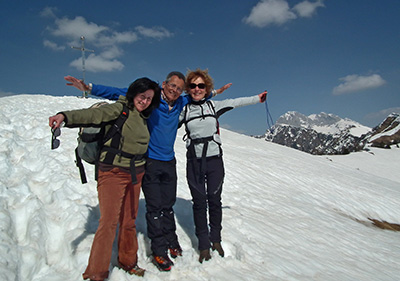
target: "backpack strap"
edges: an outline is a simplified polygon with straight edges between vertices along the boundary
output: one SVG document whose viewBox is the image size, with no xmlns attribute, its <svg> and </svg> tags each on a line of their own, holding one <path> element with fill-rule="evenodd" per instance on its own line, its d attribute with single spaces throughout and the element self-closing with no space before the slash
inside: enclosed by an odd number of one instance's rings
<svg viewBox="0 0 400 281">
<path fill-rule="evenodd" d="M 211 117 L 216 119 L 216 130 L 214 134 L 219 134 L 219 127 L 218 116 L 215 110 L 213 102 L 209 100 L 204 102 L 210 109 L 211 113 L 207 114 L 202 113 L 201 115 L 189 118 L 190 105 L 192 104 L 187 104 L 184 109 L 184 119 L 180 122 L 185 125 L 185 130 L 186 132 L 182 139 L 185 141 L 190 138 L 190 143 L 187 149 L 187 154 L 188 160 L 192 161 L 195 170 L 199 172 L 198 182 L 202 183 L 204 179 L 205 172 L 208 146 L 211 141 L 215 141 L 213 135 L 208 137 L 198 138 L 194 139 L 190 137 L 190 132 L 188 129 L 187 123 L 193 120 L 201 118 Z M 200 160 L 196 157 L 195 145 L 202 143 L 203 147 L 201 156 Z M 218 142 L 220 153 L 222 156 L 222 150 L 220 145 Z"/>
<path fill-rule="evenodd" d="M 120 156 L 120 145 L 122 130 L 123 125 L 127 119 L 129 115 L 129 110 L 125 104 L 123 106 L 123 110 L 120 115 L 119 117 L 105 135 L 103 139 L 102 145 L 103 147 L 99 150 L 105 149 L 109 150 L 103 145 L 111 139 L 111 142 L 110 147 L 114 150 L 110 150 L 111 153 L 107 153 L 105 158 L 104 163 L 111 164 L 113 163 L 115 156 L 119 154 Z M 113 136 L 118 135 L 117 138 Z"/>
<path fill-rule="evenodd" d="M 101 150 L 107 152 L 103 163 L 109 164 L 113 164 L 114 160 L 116 156 L 120 156 L 131 159 L 130 164 L 130 172 L 133 184 L 138 183 L 136 175 L 135 161 L 139 160 L 144 158 L 144 154 L 136 155 L 125 152 L 120 149 L 121 138 L 122 134 L 122 128 L 129 115 L 129 108 L 123 103 L 123 110 L 119 117 L 108 131 L 105 136 L 103 140 L 102 146 L 103 146 Z M 103 145 L 110 140 L 111 138 L 111 143 L 109 148 Z"/>
<path fill-rule="evenodd" d="M 81 157 L 80 157 L 78 152 L 78 148 L 76 148 L 75 151 L 76 160 L 75 161 L 76 165 L 79 169 L 81 181 L 82 185 L 83 184 L 87 183 L 87 180 L 84 168 Z"/>
<path fill-rule="evenodd" d="M 182 138 L 183 141 L 186 141 L 189 137 L 189 139 L 193 139 L 190 137 L 190 133 L 187 127 L 187 123 L 193 120 L 202 118 L 203 120 L 207 117 L 212 117 L 216 119 L 217 126 L 216 127 L 216 133 L 220 135 L 219 128 L 219 124 L 218 117 L 219 117 L 215 109 L 213 102 L 209 100 L 207 100 L 202 103 L 206 103 L 208 107 L 209 107 L 212 113 L 210 114 L 205 114 L 204 115 L 203 110 L 201 115 L 189 118 L 189 113 L 191 104 L 190 103 L 186 105 L 185 106 L 183 110 L 184 112 L 183 116 L 184 116 L 183 120 L 181 120 L 178 126 L 179 127 L 183 124 L 185 124 L 185 134 Z"/>
<path fill-rule="evenodd" d="M 111 139 L 119 132 L 119 137 L 115 139 L 118 139 L 114 143 L 118 150 L 121 136 L 121 130 L 123 125 L 127 119 L 129 115 L 129 108 L 123 103 L 123 110 L 119 116 L 105 135 L 98 140 L 99 146 L 99 150 L 94 164 L 95 166 L 95 180 L 97 181 L 98 178 L 99 160 L 101 150 L 105 148 L 104 145 L 107 141 Z M 76 148 L 75 151 L 76 160 L 75 161 L 76 165 L 79 169 L 82 184 L 87 183 L 87 180 L 85 171 L 84 166 L 78 152 L 78 148 Z M 114 150 L 110 152 L 112 153 L 107 153 L 106 158 L 111 159 L 111 165 L 113 162 L 113 160 L 118 153 L 123 151 L 117 151 L 116 154 Z M 92 142 L 96 140 L 96 137 L 89 138 L 84 134 L 82 134 L 81 137 L 83 141 L 88 142 Z M 99 134 L 104 134 L 104 127 Z"/>
<path fill-rule="evenodd" d="M 192 138 L 189 147 L 187 148 L 188 160 L 192 161 L 193 165 L 195 168 L 196 174 L 199 170 L 199 176 L 198 181 L 199 183 L 203 183 L 205 172 L 208 146 L 209 142 L 213 140 L 212 136 L 209 137 L 193 139 Z M 203 143 L 202 155 L 201 157 L 200 168 L 198 160 L 199 161 L 196 156 L 195 145 L 200 143 Z"/>
<path fill-rule="evenodd" d="M 112 126 L 105 135 L 105 136 L 103 140 L 103 144 L 105 143 L 112 138 L 117 133 L 121 134 L 122 127 L 129 115 L 129 108 L 125 105 L 127 104 L 123 104 L 123 109 L 120 115 L 117 120 L 116 120 Z M 119 140 L 115 141 L 116 144 L 118 142 L 119 145 Z M 112 147 L 115 147 L 115 145 L 112 145 Z"/>
</svg>

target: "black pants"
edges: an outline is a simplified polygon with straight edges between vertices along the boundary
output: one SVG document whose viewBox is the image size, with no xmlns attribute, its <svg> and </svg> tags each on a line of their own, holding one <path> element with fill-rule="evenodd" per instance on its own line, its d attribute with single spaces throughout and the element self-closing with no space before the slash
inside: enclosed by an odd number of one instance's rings
<svg viewBox="0 0 400 281">
<path fill-rule="evenodd" d="M 206 167 L 203 167 L 203 171 L 205 172 L 203 180 L 199 180 L 201 161 L 200 159 L 188 160 L 187 163 L 187 178 L 193 201 L 193 211 L 195 226 L 195 231 L 199 244 L 198 246 L 199 250 L 209 249 L 212 243 L 221 241 L 222 219 L 222 208 L 221 197 L 224 174 L 224 167 L 222 157 L 210 157 L 205 160 Z M 208 207 L 209 225 L 208 227 L 207 212 Z"/>
<path fill-rule="evenodd" d="M 160 161 L 152 159 L 147 159 L 145 174 L 142 183 L 142 189 L 145 195 L 147 228 L 148 236 L 151 240 L 151 249 L 154 255 L 162 256 L 167 254 L 168 247 L 174 248 L 179 246 L 179 245 L 176 233 L 176 227 L 173 206 L 176 201 L 177 181 L 176 164 L 176 160 L 174 159 L 170 161 Z"/>
</svg>

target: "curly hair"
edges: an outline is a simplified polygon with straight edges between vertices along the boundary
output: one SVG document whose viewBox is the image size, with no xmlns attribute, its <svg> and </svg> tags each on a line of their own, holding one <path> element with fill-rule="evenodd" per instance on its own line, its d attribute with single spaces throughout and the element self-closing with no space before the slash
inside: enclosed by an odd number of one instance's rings
<svg viewBox="0 0 400 281">
<path fill-rule="evenodd" d="M 211 93 L 212 89 L 214 88 L 214 84 L 213 80 L 209 74 L 208 69 L 202 70 L 198 68 L 196 70 L 192 71 L 193 70 L 188 70 L 186 77 L 185 91 L 188 92 L 189 88 L 189 86 L 195 79 L 199 78 L 199 77 L 203 79 L 206 86 L 206 93 L 205 97 L 207 98 Z"/>
<path fill-rule="evenodd" d="M 151 104 L 145 110 L 141 112 L 142 115 L 148 117 L 154 109 L 158 107 L 160 103 L 161 97 L 161 90 L 160 85 L 146 77 L 144 77 L 136 80 L 130 85 L 126 94 L 126 96 L 128 103 L 128 107 L 132 109 L 133 109 L 134 105 L 133 101 L 136 95 L 143 93 L 150 89 L 154 91 L 154 96 L 153 96 Z"/>
</svg>

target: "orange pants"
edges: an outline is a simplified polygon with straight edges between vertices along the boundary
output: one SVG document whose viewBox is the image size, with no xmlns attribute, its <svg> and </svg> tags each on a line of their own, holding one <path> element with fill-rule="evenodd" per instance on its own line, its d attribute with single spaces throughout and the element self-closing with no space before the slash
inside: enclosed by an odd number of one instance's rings
<svg viewBox="0 0 400 281">
<path fill-rule="evenodd" d="M 83 274 L 83 279 L 99 280 L 103 280 L 107 278 L 109 273 L 109 268 L 112 252 L 112 248 L 118 223 L 119 223 L 118 246 L 118 258 L 119 262 L 124 268 L 129 269 L 136 265 L 138 245 L 135 220 L 137 216 L 139 199 L 141 184 L 144 171 L 137 175 L 138 184 L 132 185 L 131 174 L 114 167 L 109 171 L 103 171 L 99 170 L 98 181 L 98 195 L 100 211 L 100 216 L 99 225 L 95 235 L 90 254 L 88 266 Z"/>
</svg>

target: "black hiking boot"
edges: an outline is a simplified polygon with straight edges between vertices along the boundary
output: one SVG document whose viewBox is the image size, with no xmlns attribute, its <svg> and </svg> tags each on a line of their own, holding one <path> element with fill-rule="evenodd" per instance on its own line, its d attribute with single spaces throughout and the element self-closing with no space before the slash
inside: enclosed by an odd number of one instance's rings
<svg viewBox="0 0 400 281">
<path fill-rule="evenodd" d="M 182 250 L 180 246 L 179 245 L 175 248 L 169 248 L 169 252 L 171 257 L 175 259 L 176 258 L 179 256 L 182 256 Z"/>
<path fill-rule="evenodd" d="M 213 252 L 214 250 L 218 250 L 217 251 L 221 257 L 224 257 L 224 251 L 222 247 L 220 242 L 215 242 L 214 244 L 213 242 L 212 248 Z"/>
<path fill-rule="evenodd" d="M 199 262 L 202 263 L 204 259 L 206 261 L 207 261 L 211 259 L 210 250 L 208 249 L 204 250 L 202 250 L 200 251 Z"/>
<path fill-rule="evenodd" d="M 153 255 L 152 261 L 160 271 L 170 271 L 173 265 L 174 265 L 172 261 L 170 260 L 168 256 L 159 256 Z"/>
</svg>

